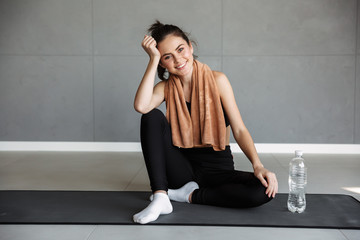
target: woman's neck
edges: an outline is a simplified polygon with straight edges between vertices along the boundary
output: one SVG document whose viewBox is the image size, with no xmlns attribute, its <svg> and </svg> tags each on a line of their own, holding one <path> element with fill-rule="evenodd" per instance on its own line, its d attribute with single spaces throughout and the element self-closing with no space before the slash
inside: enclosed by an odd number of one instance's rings
<svg viewBox="0 0 360 240">
<path fill-rule="evenodd" d="M 186 86 L 191 84 L 192 78 L 190 77 L 191 78 L 186 78 L 180 77 L 180 80 L 183 86 Z"/>
<path fill-rule="evenodd" d="M 187 75 L 183 76 L 178 76 L 181 81 L 183 86 L 190 85 L 192 80 L 192 76 L 193 68 L 192 68 Z"/>
</svg>

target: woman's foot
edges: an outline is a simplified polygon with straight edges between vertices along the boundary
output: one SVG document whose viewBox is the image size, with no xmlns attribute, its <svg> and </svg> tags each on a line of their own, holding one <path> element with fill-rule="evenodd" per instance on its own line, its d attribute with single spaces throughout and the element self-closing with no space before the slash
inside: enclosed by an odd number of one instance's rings
<svg viewBox="0 0 360 240">
<path fill-rule="evenodd" d="M 170 199 L 171 200 L 179 202 L 185 202 L 190 203 L 191 201 L 189 197 L 193 192 L 195 190 L 199 188 L 198 184 L 196 182 L 192 181 L 190 182 L 189 182 L 182 187 L 178 189 L 169 189 L 168 191 L 168 195 Z"/>
<path fill-rule="evenodd" d="M 166 193 L 156 193 L 153 195 L 153 199 L 152 201 L 145 209 L 138 213 L 133 216 L 133 220 L 137 223 L 144 224 L 154 221 L 159 217 L 159 215 L 172 213 L 173 209 L 172 205 L 168 196 Z"/>
</svg>

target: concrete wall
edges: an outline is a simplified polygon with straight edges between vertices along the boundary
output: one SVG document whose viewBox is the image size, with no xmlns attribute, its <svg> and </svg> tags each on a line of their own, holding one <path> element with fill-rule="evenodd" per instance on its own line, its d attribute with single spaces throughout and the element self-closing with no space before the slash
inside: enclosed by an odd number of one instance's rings
<svg viewBox="0 0 360 240">
<path fill-rule="evenodd" d="M 183 27 L 199 45 L 195 50 L 200 59 L 214 69 L 225 72 L 232 83 L 238 105 L 246 125 L 257 143 L 360 143 L 360 81 L 357 73 L 360 69 L 358 58 L 360 51 L 357 42 L 360 38 L 358 0 L 185 0 L 181 1 L 159 0 L 0 0 L 0 141 L 139 141 L 139 129 L 140 115 L 133 110 L 133 98 L 146 66 L 148 59 L 140 44 L 148 26 L 156 19 Z"/>
</svg>

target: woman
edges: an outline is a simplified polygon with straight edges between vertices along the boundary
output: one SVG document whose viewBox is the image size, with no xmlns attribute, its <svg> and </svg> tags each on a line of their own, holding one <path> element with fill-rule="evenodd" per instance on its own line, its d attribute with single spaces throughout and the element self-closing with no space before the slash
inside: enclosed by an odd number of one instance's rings
<svg viewBox="0 0 360 240">
<path fill-rule="evenodd" d="M 162 214 L 168 214 L 172 212 L 172 206 L 170 200 L 189 203 L 242 208 L 259 206 L 273 199 L 278 190 L 278 184 L 275 174 L 264 168 L 258 156 L 252 139 L 243 122 L 235 100 L 232 88 L 224 73 L 211 70 L 208 66 L 194 59 L 192 43 L 181 29 L 173 25 L 165 25 L 157 21 L 149 28 L 150 36 L 145 36 L 142 42 L 142 46 L 150 58 L 147 68 L 137 91 L 134 102 L 134 109 L 142 114 L 141 125 L 141 144 L 153 194 L 151 198 L 152 202 L 142 211 L 134 215 L 134 221 L 143 224 L 154 221 Z M 234 170 L 233 157 L 229 146 L 230 132 L 230 126 L 236 141 L 253 165 L 254 173 Z M 165 99 L 166 105 L 166 117 L 157 108 Z M 162 81 L 154 85 L 156 72 Z"/>
</svg>

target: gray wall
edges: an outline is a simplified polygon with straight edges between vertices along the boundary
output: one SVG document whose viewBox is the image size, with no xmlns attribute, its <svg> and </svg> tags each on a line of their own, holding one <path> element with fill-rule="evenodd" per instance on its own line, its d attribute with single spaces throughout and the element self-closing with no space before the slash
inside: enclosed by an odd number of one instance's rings
<svg viewBox="0 0 360 240">
<path fill-rule="evenodd" d="M 359 38 L 359 5 L 356 0 L 186 0 L 179 1 L 160 0 L 0 0 L 0 141 L 139 141 L 139 129 L 140 115 L 133 110 L 133 98 L 146 66 L 148 58 L 140 44 L 148 26 L 157 18 L 163 22 L 176 24 L 184 28 L 198 44 L 196 54 L 200 56 L 199 60 L 205 62 L 214 69 L 225 72 L 232 83 L 238 105 L 246 124 L 256 143 L 360 143 L 360 81 L 357 73 L 360 69 L 358 58 L 360 50 L 356 43 Z"/>
</svg>

